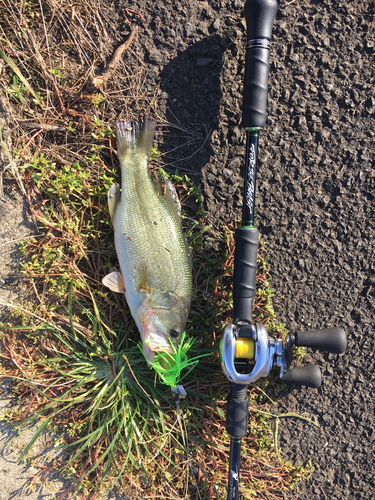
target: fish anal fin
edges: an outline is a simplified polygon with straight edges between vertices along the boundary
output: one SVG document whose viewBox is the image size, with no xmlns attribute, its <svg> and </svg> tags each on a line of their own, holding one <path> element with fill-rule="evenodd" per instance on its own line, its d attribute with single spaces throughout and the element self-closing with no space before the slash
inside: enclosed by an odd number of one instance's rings
<svg viewBox="0 0 375 500">
<path fill-rule="evenodd" d="M 176 190 L 173 184 L 163 172 L 159 170 L 153 177 L 153 182 L 156 190 L 168 203 L 171 208 L 177 213 L 180 218 L 181 216 L 181 206 L 179 198 Z"/>
<path fill-rule="evenodd" d="M 113 184 L 109 190 L 108 193 L 108 203 L 110 215 L 112 220 L 113 220 L 116 210 L 121 198 L 121 193 L 119 184 Z"/>
<path fill-rule="evenodd" d="M 125 286 L 122 274 L 118 271 L 114 271 L 107 275 L 102 279 L 102 283 L 112 291 L 118 293 L 125 293 Z"/>
</svg>

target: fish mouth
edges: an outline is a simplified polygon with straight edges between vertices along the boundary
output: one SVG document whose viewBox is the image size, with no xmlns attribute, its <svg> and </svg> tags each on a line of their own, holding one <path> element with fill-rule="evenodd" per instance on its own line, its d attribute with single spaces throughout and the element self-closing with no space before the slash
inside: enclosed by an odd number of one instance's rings
<svg viewBox="0 0 375 500">
<path fill-rule="evenodd" d="M 170 343 L 162 332 L 154 331 L 145 328 L 142 332 L 142 338 L 143 342 L 147 344 L 152 352 L 162 352 L 175 353 Z"/>
<path fill-rule="evenodd" d="M 138 325 L 143 345 L 144 354 L 148 361 L 152 364 L 155 356 L 155 352 L 163 352 L 172 354 L 176 353 L 174 347 L 166 334 L 159 328 L 155 325 L 154 316 L 157 316 L 154 311 L 142 304 L 138 308 L 137 313 L 138 321 L 139 321 Z"/>
<path fill-rule="evenodd" d="M 163 333 L 159 331 L 154 331 L 151 329 L 143 326 L 141 332 L 141 336 L 143 344 L 143 348 L 144 354 L 150 364 L 154 362 L 155 352 L 164 352 L 174 354 L 174 350 L 172 346 Z"/>
<path fill-rule="evenodd" d="M 150 348 L 145 341 L 142 341 L 143 345 L 143 351 L 144 355 L 147 360 L 148 367 L 149 366 L 151 366 L 154 361 L 155 355 L 155 354 Z"/>
</svg>

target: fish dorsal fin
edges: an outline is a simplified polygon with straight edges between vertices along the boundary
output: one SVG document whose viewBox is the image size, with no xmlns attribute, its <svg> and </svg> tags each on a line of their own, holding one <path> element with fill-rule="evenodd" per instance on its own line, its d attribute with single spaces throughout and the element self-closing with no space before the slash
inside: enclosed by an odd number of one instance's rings
<svg viewBox="0 0 375 500">
<path fill-rule="evenodd" d="M 163 172 L 159 170 L 153 177 L 153 181 L 155 188 L 159 195 L 163 196 L 170 206 L 173 211 L 177 212 L 178 216 L 181 217 L 181 206 L 179 198 L 176 190 L 173 184 Z"/>
<path fill-rule="evenodd" d="M 111 219 L 113 220 L 116 210 L 121 198 L 121 193 L 119 184 L 113 184 L 109 190 L 108 193 L 108 203 L 110 215 Z"/>
<path fill-rule="evenodd" d="M 122 274 L 118 271 L 114 271 L 107 275 L 102 279 L 102 283 L 107 287 L 114 292 L 119 293 L 125 293 L 125 286 Z"/>
</svg>

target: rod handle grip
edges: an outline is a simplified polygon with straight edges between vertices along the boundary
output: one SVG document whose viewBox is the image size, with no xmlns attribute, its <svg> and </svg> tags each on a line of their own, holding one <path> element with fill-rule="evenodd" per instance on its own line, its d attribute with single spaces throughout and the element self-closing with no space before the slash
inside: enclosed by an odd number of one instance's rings
<svg viewBox="0 0 375 500">
<path fill-rule="evenodd" d="M 247 46 L 245 62 L 245 73 L 243 99 L 243 119 L 242 124 L 244 128 L 255 128 L 262 129 L 266 122 L 266 111 L 268 88 L 269 60 L 269 44 L 272 34 L 272 26 L 278 7 L 277 0 L 247 0 L 244 8 L 247 27 Z"/>
<path fill-rule="evenodd" d="M 234 325 L 240 321 L 252 323 L 252 309 L 256 288 L 257 257 L 259 232 L 256 228 L 241 228 L 236 229 L 235 238 L 234 273 L 233 284 L 233 296 L 234 318 Z"/>
<path fill-rule="evenodd" d="M 228 396 L 227 401 L 227 410 L 226 429 L 229 435 L 234 438 L 242 437 L 247 433 L 248 417 L 248 413 L 249 397 L 247 391 L 247 386 L 234 383 L 231 383 L 231 391 Z"/>
<path fill-rule="evenodd" d="M 275 16 L 278 9 L 278 4 L 277 0 L 247 0 L 244 7 L 244 11 L 247 27 L 247 40 L 265 38 L 270 40 L 272 36 L 272 27 Z"/>
</svg>

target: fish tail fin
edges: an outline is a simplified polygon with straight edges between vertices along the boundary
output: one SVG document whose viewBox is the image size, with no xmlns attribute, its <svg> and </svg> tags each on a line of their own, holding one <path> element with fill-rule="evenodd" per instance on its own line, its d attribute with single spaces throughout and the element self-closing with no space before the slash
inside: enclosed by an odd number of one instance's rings
<svg viewBox="0 0 375 500">
<path fill-rule="evenodd" d="M 117 151 L 120 161 L 132 149 L 138 152 L 143 152 L 149 160 L 151 154 L 154 134 L 156 126 L 156 121 L 148 115 L 146 115 L 141 122 L 133 121 L 126 119 L 118 121 L 116 129 L 117 143 Z"/>
</svg>

